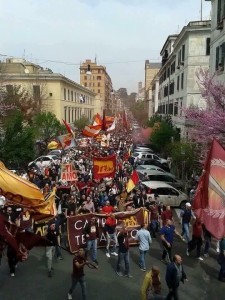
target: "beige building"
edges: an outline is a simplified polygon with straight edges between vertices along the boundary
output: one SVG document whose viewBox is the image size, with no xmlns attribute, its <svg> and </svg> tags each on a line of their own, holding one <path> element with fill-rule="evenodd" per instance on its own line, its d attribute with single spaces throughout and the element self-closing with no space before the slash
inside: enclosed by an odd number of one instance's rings
<svg viewBox="0 0 225 300">
<path fill-rule="evenodd" d="M 96 65 L 98 64 L 88 59 L 80 65 L 80 84 L 86 88 L 90 90 L 98 96 L 98 100 L 97 104 L 95 108 L 95 112 L 102 115 L 104 109 L 106 109 L 106 115 L 112 115 L 114 110 L 115 110 L 113 106 L 114 102 L 113 98 L 114 98 L 112 83 L 111 79 L 106 70 L 106 66 Z"/>
<path fill-rule="evenodd" d="M 147 108 L 149 118 L 153 117 L 152 116 L 152 110 L 153 104 L 151 103 L 152 101 L 152 82 L 154 78 L 160 69 L 161 67 L 161 63 L 157 63 L 149 62 L 149 60 L 146 60 L 145 63 L 145 92 L 146 110 Z"/>
<path fill-rule="evenodd" d="M 69 123 L 73 123 L 74 121 L 78 120 L 83 116 L 85 116 L 91 120 L 93 120 L 95 103 L 98 100 L 95 98 L 96 94 L 92 91 L 58 73 L 53 73 L 51 69 L 46 69 L 22 59 L 10 58 L 0 64 L 0 70 L 2 79 L 2 83 L 9 92 L 13 86 L 20 86 L 26 89 L 30 95 L 32 97 L 38 101 L 40 100 L 41 110 L 54 113 L 59 121 L 65 120 Z"/>
</svg>

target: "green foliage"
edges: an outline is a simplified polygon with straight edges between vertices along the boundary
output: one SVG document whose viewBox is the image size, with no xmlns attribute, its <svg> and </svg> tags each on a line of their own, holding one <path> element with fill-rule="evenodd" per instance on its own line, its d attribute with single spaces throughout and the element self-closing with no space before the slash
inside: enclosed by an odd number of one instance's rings
<svg viewBox="0 0 225 300">
<path fill-rule="evenodd" d="M 12 168 L 25 166 L 29 161 L 33 160 L 34 156 L 34 132 L 33 128 L 28 125 L 25 126 L 23 123 L 23 116 L 21 112 L 15 111 L 11 116 L 11 118 L 6 121 L 3 126 L 4 131 L 4 135 L 2 136 L 2 140 L 0 140 L 0 159 L 8 166 Z"/>
<path fill-rule="evenodd" d="M 161 121 L 161 123 L 158 123 L 158 126 L 156 126 L 157 122 L 155 124 L 155 128 L 153 125 L 154 130 L 150 138 L 150 141 L 153 145 L 156 150 L 157 148 L 157 151 L 165 154 L 167 147 L 172 141 L 178 141 L 179 139 L 179 134 L 175 128 L 169 124 L 168 123 L 167 121 Z"/>
<path fill-rule="evenodd" d="M 41 112 L 36 115 L 33 119 L 32 125 L 33 125 L 35 131 L 35 135 L 38 140 L 41 140 L 46 142 L 46 143 L 60 134 L 60 133 L 65 132 L 65 126 L 60 123 L 60 122 L 53 113 L 49 112 Z"/>
<path fill-rule="evenodd" d="M 179 178 L 186 179 L 186 178 L 190 178 L 191 174 L 199 167 L 197 161 L 198 163 L 198 158 L 197 149 L 195 144 L 180 142 L 175 142 L 170 144 L 170 155 L 172 159 L 172 162 L 173 170 Z"/>
<path fill-rule="evenodd" d="M 84 129 L 85 126 L 90 124 L 90 123 L 89 119 L 85 116 L 82 116 L 80 119 L 74 122 L 75 128 L 76 126 L 78 130 L 80 130 Z"/>
</svg>

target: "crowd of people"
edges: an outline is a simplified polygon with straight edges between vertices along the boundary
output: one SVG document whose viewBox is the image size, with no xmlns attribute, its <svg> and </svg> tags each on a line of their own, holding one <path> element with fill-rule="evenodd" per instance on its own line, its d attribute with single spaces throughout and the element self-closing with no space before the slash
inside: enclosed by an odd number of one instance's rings
<svg viewBox="0 0 225 300">
<path fill-rule="evenodd" d="M 174 214 L 169 206 L 163 206 L 158 195 L 148 198 L 148 192 L 140 180 L 135 188 L 127 194 L 126 185 L 135 167 L 134 160 L 129 158 L 134 148 L 132 132 L 119 131 L 110 137 L 108 147 L 100 147 L 98 142 L 89 140 L 85 148 L 71 149 L 59 156 L 58 160 L 53 162 L 46 167 L 41 162 L 30 166 L 28 172 L 19 175 L 29 180 L 40 188 L 43 195 L 47 195 L 52 189 L 56 188 L 56 201 L 57 215 L 47 224 L 46 237 L 53 244 L 46 247 L 46 255 L 49 278 L 53 276 L 53 257 L 63 261 L 63 256 L 60 249 L 62 245 L 66 245 L 66 218 L 77 215 L 97 212 L 106 215 L 105 231 L 107 240 L 106 245 L 106 257 L 114 256 L 118 257 L 117 265 L 115 270 L 117 275 L 131 278 L 129 255 L 129 242 L 125 223 L 117 233 L 116 213 L 135 210 L 142 207 L 149 211 L 149 224 L 141 224 L 136 236 L 139 247 L 139 268 L 146 273 L 141 290 L 141 296 L 143 300 L 149 299 L 178 299 L 178 293 L 179 281 L 188 280 L 182 265 L 182 259 L 180 255 L 171 253 L 175 234 L 183 241 L 187 243 L 187 256 L 196 248 L 196 256 L 199 260 L 203 260 L 202 255 L 208 257 L 212 238 L 210 234 L 201 222 L 194 216 L 190 202 L 186 203 L 186 208 L 181 212 L 180 219 L 182 230 L 181 234 L 174 224 Z M 86 290 L 86 283 L 84 277 L 84 266 L 98 268 L 99 263 L 97 255 L 98 224 L 93 216 L 84 228 L 85 242 L 85 248 L 80 248 L 73 260 L 73 268 L 72 285 L 68 292 L 68 299 L 72 299 L 72 293 L 78 282 L 81 286 L 83 299 L 87 299 Z M 162 253 L 161 260 L 167 264 L 166 280 L 169 290 L 167 298 L 161 296 L 161 283 L 159 275 L 160 271 L 158 267 L 154 266 L 150 269 L 145 263 L 145 258 L 155 237 L 159 237 L 162 243 Z M 93 179 L 93 157 L 105 157 L 114 153 L 117 157 L 117 167 L 115 177 L 98 180 Z M 2 205 L 1 210 L 9 222 L 20 226 L 21 220 L 25 221 L 27 212 L 19 207 L 7 205 L 7 200 L 1 195 Z M 71 163 L 77 171 L 77 180 L 70 183 L 60 179 L 61 163 Z M 219 273 L 219 280 L 225 281 L 225 239 L 222 239 L 218 247 L 220 253 L 219 258 L 221 269 Z M 8 263 L 11 276 L 15 276 L 17 262 L 16 253 L 8 245 L 7 250 Z M 32 223 L 28 222 L 25 230 L 32 230 Z M 121 265 L 124 261 L 125 273 L 121 273 Z M 192 239 L 190 235 L 190 226 L 193 222 Z M 203 238 L 205 242 L 202 250 Z"/>
</svg>

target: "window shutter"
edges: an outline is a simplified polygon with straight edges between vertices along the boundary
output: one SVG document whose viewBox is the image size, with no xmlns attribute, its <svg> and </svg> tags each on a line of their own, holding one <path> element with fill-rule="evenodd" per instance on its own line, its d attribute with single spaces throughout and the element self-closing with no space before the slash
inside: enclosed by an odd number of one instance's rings
<svg viewBox="0 0 225 300">
<path fill-rule="evenodd" d="M 219 47 L 217 47 L 216 50 L 216 62 L 215 69 L 218 70 L 219 62 Z"/>
<path fill-rule="evenodd" d="M 224 69 L 225 55 L 225 42 L 220 46 L 222 47 L 222 51 L 221 64 L 222 69 Z"/>
</svg>

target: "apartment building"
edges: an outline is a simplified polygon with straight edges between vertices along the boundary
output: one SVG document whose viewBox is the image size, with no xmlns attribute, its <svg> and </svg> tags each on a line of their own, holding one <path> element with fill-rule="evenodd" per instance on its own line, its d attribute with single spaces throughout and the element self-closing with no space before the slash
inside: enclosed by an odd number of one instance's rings
<svg viewBox="0 0 225 300">
<path fill-rule="evenodd" d="M 152 101 L 152 82 L 154 78 L 160 69 L 161 67 L 161 63 L 148 62 L 150 61 L 146 59 L 145 64 L 145 91 L 145 95 L 144 95 L 146 103 L 146 110 L 147 108 L 149 118 L 151 118 L 152 114 L 152 110 L 153 104 L 151 103 Z"/>
<path fill-rule="evenodd" d="M 114 100 L 113 102 L 114 95 L 111 78 L 110 78 L 109 74 L 108 74 L 105 66 L 99 65 L 95 62 L 92 62 L 92 61 L 88 59 L 80 65 L 80 84 L 90 90 L 94 93 L 98 95 L 99 102 L 97 106 L 98 111 L 97 112 L 101 114 L 103 113 L 103 109 L 106 109 L 106 114 L 108 115 L 112 115 L 114 110 L 113 106 Z"/>
<path fill-rule="evenodd" d="M 211 0 L 211 41 L 209 38 L 210 50 L 210 72 L 212 76 L 215 75 L 218 81 L 225 82 L 225 0 Z M 205 1 L 209 1 L 210 0 L 205 0 Z"/>
<path fill-rule="evenodd" d="M 200 68 L 209 68 L 209 43 L 211 27 L 211 21 L 196 21 L 190 22 L 184 27 L 178 35 L 169 35 L 163 47 L 160 54 L 162 58 L 162 67 L 158 73 L 159 79 L 159 88 L 158 113 L 163 115 L 167 114 L 171 115 L 173 121 L 176 127 L 180 130 L 181 136 L 185 138 L 188 133 L 187 126 L 184 116 L 183 108 L 189 107 L 191 105 L 196 105 L 200 106 L 204 105 L 196 74 Z"/>
<path fill-rule="evenodd" d="M 69 123 L 73 123 L 74 121 L 78 120 L 83 116 L 85 116 L 92 121 L 94 115 L 95 99 L 95 93 L 64 76 L 58 73 L 54 73 L 49 69 L 45 69 L 40 66 L 22 59 L 10 58 L 5 61 L 0 63 L 0 71 L 2 80 L 1 84 L 4 85 L 8 92 L 12 92 L 14 86 L 20 86 L 28 92 L 30 96 L 40 102 L 41 108 L 42 111 L 53 112 L 60 121 L 65 120 Z"/>
</svg>

